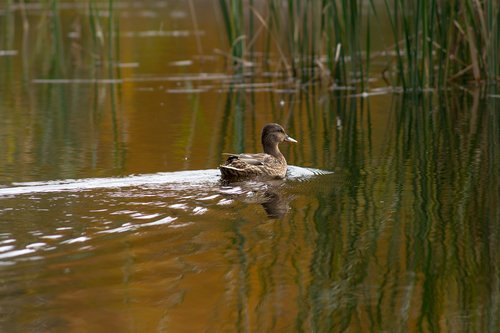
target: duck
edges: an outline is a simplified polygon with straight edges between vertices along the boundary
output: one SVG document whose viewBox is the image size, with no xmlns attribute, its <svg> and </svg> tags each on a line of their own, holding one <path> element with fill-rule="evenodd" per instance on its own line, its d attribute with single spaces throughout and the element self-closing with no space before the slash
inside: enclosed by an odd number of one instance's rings
<svg viewBox="0 0 500 333">
<path fill-rule="evenodd" d="M 222 181 L 232 181 L 250 178 L 269 179 L 281 179 L 285 178 L 287 170 L 287 161 L 279 149 L 278 145 L 283 142 L 297 143 L 298 141 L 289 136 L 281 125 L 274 123 L 264 125 L 261 136 L 261 140 L 264 153 L 260 153 L 224 154 L 229 156 L 224 164 L 220 165 L 221 177 Z"/>
</svg>

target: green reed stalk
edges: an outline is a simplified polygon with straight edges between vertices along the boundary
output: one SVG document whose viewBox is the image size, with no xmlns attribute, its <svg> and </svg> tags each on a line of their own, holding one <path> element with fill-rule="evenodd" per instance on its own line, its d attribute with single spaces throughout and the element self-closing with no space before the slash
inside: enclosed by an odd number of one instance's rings
<svg viewBox="0 0 500 333">
<path fill-rule="evenodd" d="M 223 18 L 223 20 L 224 26 L 226 30 L 226 34 L 228 38 L 230 45 L 232 45 L 232 41 L 234 40 L 232 27 L 231 23 L 231 19 L 229 11 L 229 7 L 228 3 L 224 0 L 220 0 L 219 2 Z"/>
<path fill-rule="evenodd" d="M 246 10 L 244 12 L 244 5 L 243 0 L 220 0 L 219 2 L 222 13 L 225 28 L 228 41 L 231 46 L 231 51 L 232 61 L 241 72 L 242 70 L 245 55 L 245 40 L 249 37 L 245 33 L 245 12 L 250 12 Z"/>
<path fill-rule="evenodd" d="M 107 29 L 108 27 L 107 50 L 108 73 L 110 79 L 114 77 L 114 47 L 113 49 L 114 41 L 114 34 L 115 28 L 114 23 L 113 0 L 108 0 L 108 9 L 109 13 L 108 24 Z"/>
<path fill-rule="evenodd" d="M 88 13 L 90 34 L 93 44 L 93 45 L 97 45 L 99 32 L 99 23 L 97 19 L 96 10 L 93 1 L 89 1 L 88 6 Z"/>
<path fill-rule="evenodd" d="M 498 52 L 500 45 L 500 25 L 499 21 L 500 17 L 500 4 L 491 0 L 487 2 L 486 16 L 487 14 L 487 30 L 490 34 L 487 40 L 487 55 L 488 77 L 490 83 L 495 83 L 498 81 L 500 74 L 499 62 L 500 60 L 499 52 Z"/>
<path fill-rule="evenodd" d="M 51 22 L 51 29 L 53 50 L 52 63 L 52 70 L 55 73 L 61 74 L 65 72 L 65 57 L 63 45 L 63 40 L 61 28 L 61 24 L 60 15 L 58 7 L 58 0 L 51 0 L 50 6 L 51 10 L 53 16 Z"/>
</svg>

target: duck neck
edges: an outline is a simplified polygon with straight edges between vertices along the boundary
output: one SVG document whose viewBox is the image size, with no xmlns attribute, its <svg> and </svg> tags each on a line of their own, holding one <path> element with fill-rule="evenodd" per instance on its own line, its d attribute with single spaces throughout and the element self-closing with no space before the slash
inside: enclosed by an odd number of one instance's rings
<svg viewBox="0 0 500 333">
<path fill-rule="evenodd" d="M 283 155 L 280 151 L 278 147 L 278 144 L 273 142 L 266 142 L 264 139 L 262 142 L 264 150 L 265 153 L 271 155 L 275 157 L 283 163 L 286 164 L 286 160 Z"/>
</svg>

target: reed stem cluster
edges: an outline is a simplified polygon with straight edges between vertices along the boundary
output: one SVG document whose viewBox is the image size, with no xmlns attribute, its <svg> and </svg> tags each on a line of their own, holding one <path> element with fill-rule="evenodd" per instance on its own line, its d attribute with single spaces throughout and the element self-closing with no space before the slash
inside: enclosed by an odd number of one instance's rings
<svg viewBox="0 0 500 333">
<path fill-rule="evenodd" d="M 262 54 L 263 65 L 268 65 L 273 59 L 277 60 L 273 70 L 284 72 L 288 77 L 296 79 L 303 83 L 318 79 L 327 80 L 337 85 L 352 85 L 365 92 L 369 79 L 380 78 L 382 72 L 383 80 L 391 86 L 397 86 L 406 89 L 441 89 L 453 83 L 463 84 L 473 82 L 491 84 L 496 84 L 499 78 L 500 2 L 493 0 L 453 0 L 449 1 L 435 0 L 323 0 L 319 1 L 273 0 L 256 3 L 252 0 L 219 0 L 223 21 L 230 46 L 232 59 L 239 65 L 255 61 L 256 52 Z M 371 65 L 375 59 L 380 64 L 379 56 L 387 65 L 380 70 L 374 70 Z"/>
</svg>

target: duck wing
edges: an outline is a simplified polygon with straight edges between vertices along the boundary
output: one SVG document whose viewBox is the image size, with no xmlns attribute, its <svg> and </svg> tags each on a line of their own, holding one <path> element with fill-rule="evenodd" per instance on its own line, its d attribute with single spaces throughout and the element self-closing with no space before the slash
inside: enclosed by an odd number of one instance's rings
<svg viewBox="0 0 500 333">
<path fill-rule="evenodd" d="M 223 155 L 229 155 L 228 160 L 227 158 L 227 163 L 231 163 L 235 161 L 235 160 L 239 160 L 241 162 L 251 165 L 263 165 L 265 160 L 268 155 L 264 153 L 254 154 L 227 154 L 227 153 Z"/>
</svg>

